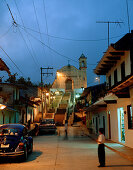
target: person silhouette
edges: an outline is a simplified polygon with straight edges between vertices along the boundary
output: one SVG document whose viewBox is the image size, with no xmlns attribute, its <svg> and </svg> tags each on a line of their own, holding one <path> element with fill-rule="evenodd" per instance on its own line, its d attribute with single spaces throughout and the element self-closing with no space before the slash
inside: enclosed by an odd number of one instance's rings
<svg viewBox="0 0 133 170">
<path fill-rule="evenodd" d="M 68 120 L 65 120 L 65 136 L 67 139 L 68 135 Z"/>
<path fill-rule="evenodd" d="M 97 140 L 98 146 L 98 156 L 100 165 L 97 167 L 105 167 L 105 150 L 104 141 L 105 143 L 104 129 L 103 128 L 99 128 L 99 135 Z"/>
</svg>

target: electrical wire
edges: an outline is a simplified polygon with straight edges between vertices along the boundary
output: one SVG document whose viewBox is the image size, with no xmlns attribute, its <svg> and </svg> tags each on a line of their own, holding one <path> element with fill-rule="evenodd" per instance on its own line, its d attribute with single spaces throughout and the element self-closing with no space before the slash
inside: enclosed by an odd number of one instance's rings
<svg viewBox="0 0 133 170">
<path fill-rule="evenodd" d="M 40 39 L 43 43 L 42 35 L 40 29 L 39 22 L 37 16 L 37 14 L 35 6 L 34 0 L 32 0 L 33 4 L 34 11 L 36 19 L 36 20 L 38 27 L 40 38 Z M 44 54 L 45 57 L 45 50 L 43 46 Z"/>
<path fill-rule="evenodd" d="M 11 61 L 19 71 L 19 73 L 20 71 L 23 76 L 24 74 L 23 73 L 15 63 L 11 58 L 1 46 L 0 47 L 0 48 L 6 55 Z"/>
<path fill-rule="evenodd" d="M 39 64 L 37 59 L 36 58 L 35 52 L 34 52 L 31 41 L 30 41 L 29 37 L 27 36 L 29 42 L 31 46 L 32 51 L 34 55 L 33 56 L 31 52 L 29 52 L 31 56 L 32 57 L 35 64 L 35 65 L 39 66 L 36 68 L 40 68 L 40 66 L 39 65 L 41 64 Z M 23 27 L 25 27 L 24 22 L 21 15 L 20 11 L 16 2 L 16 0 L 14 0 L 16 7 L 20 17 L 21 21 L 23 25 Z M 25 28 L 24 30 L 26 33 L 28 35 L 27 31 Z M 23 36 L 23 40 L 26 42 L 24 39 L 24 38 Z M 28 45 L 26 45 L 27 47 L 28 49 Z M 28 51 L 30 51 L 29 49 Z M 34 56 L 35 56 L 35 57 L 34 58 Z"/>
<path fill-rule="evenodd" d="M 0 39 L 7 35 L 12 27 L 13 26 L 12 24 L 4 34 L 0 35 Z"/>
<path fill-rule="evenodd" d="M 43 6 L 45 19 L 46 25 L 46 32 L 48 40 L 48 46 L 50 47 L 51 46 L 50 43 L 50 37 L 48 36 L 49 32 L 47 18 L 46 9 L 45 4 L 45 0 L 43 0 Z M 51 64 L 53 67 L 53 57 L 52 52 L 51 55 L 51 62 L 52 60 Z M 51 52 L 51 51 L 49 49 L 49 52 Z"/>
<path fill-rule="evenodd" d="M 52 35 L 44 33 L 40 33 L 46 35 L 47 35 L 47 36 L 52 38 L 64 40 L 71 41 L 75 41 L 79 42 L 77 41 L 82 42 L 91 42 L 104 41 L 108 39 L 108 38 L 98 39 L 76 39 L 61 37 Z M 19 26 L 32 31 L 33 32 L 40 34 L 39 32 L 31 28 L 25 27 L 24 27 L 20 24 L 18 24 Z M 110 38 L 111 39 L 113 39 L 118 38 L 126 34 L 122 34 L 117 36 L 111 37 Z"/>
<path fill-rule="evenodd" d="M 47 18 L 45 5 L 45 0 L 43 0 L 43 6 L 45 18 L 46 24 L 46 29 L 47 35 L 49 35 L 48 24 L 47 22 Z M 48 37 L 48 44 L 50 47 L 50 43 L 49 36 Z"/>
<path fill-rule="evenodd" d="M 35 36 L 28 32 L 29 35 L 39 42 L 43 45 L 45 46 L 52 51 L 57 54 L 63 57 L 75 62 L 78 63 L 78 61 L 76 60 L 71 59 L 71 58 L 64 55 L 60 53 L 54 49 L 50 47 L 37 38 Z M 90 65 L 97 65 L 95 64 L 87 64 Z"/>
<path fill-rule="evenodd" d="M 63 57 L 68 59 L 77 63 L 78 61 L 72 59 L 60 53 L 54 49 L 50 47 L 37 38 L 30 33 L 28 31 L 28 34 L 36 40 L 49 49 L 55 53 Z"/>
<path fill-rule="evenodd" d="M 18 26 L 18 28 L 19 32 L 26 46 L 29 53 L 32 57 L 35 64 L 36 66 L 36 62 L 33 55 L 32 54 L 30 50 L 24 37 L 19 28 Z M 39 69 L 38 66 L 37 68 Z"/>
<path fill-rule="evenodd" d="M 4 59 L 2 55 L 0 55 L 0 56 L 4 62 L 6 62 L 9 67 L 13 70 L 15 71 L 15 70 L 8 62 L 5 58 Z"/>
</svg>

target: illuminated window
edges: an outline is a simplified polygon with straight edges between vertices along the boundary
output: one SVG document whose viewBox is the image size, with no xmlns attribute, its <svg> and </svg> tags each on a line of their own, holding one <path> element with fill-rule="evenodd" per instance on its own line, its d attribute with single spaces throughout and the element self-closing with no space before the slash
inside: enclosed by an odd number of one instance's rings
<svg viewBox="0 0 133 170">
<path fill-rule="evenodd" d="M 133 129 L 133 116 L 132 109 L 131 105 L 129 105 L 127 106 L 128 120 L 128 129 Z"/>
</svg>

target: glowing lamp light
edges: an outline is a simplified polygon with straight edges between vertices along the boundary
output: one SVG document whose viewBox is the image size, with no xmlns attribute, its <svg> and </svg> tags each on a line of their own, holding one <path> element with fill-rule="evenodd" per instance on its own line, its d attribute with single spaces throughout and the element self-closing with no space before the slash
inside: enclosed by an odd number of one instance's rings
<svg viewBox="0 0 133 170">
<path fill-rule="evenodd" d="M 0 110 L 2 110 L 6 108 L 6 105 L 0 104 Z"/>
<path fill-rule="evenodd" d="M 61 75 L 61 73 L 57 72 L 57 76 L 60 77 Z"/>
<path fill-rule="evenodd" d="M 56 91 L 55 94 L 58 95 L 59 95 L 59 91 Z"/>
<path fill-rule="evenodd" d="M 99 81 L 99 78 L 97 77 L 94 79 L 97 81 Z"/>
<path fill-rule="evenodd" d="M 100 85 L 100 77 L 96 77 L 95 80 L 99 82 Z"/>
<path fill-rule="evenodd" d="M 77 93 L 75 97 L 78 98 L 81 96 L 78 94 Z"/>
<path fill-rule="evenodd" d="M 49 96 L 49 93 L 46 93 L 46 96 Z"/>
</svg>

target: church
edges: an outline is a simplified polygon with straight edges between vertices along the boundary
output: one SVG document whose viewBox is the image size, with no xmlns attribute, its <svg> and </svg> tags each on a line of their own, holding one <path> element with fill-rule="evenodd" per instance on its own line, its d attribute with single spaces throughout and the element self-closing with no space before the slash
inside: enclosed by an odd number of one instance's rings
<svg viewBox="0 0 133 170">
<path fill-rule="evenodd" d="M 57 90 L 67 92 L 72 92 L 72 90 L 75 94 L 82 93 L 83 89 L 87 87 L 87 58 L 82 54 L 79 59 L 79 69 L 76 68 L 76 67 L 69 64 L 68 65 L 63 67 L 56 72 L 56 77 L 53 83 L 52 88 L 53 90 Z"/>
<path fill-rule="evenodd" d="M 65 120 L 69 120 L 70 124 L 72 124 L 74 114 L 74 109 L 76 98 L 80 97 L 80 96 L 83 92 L 84 88 L 88 87 L 87 86 L 87 58 L 82 54 L 79 59 L 79 69 L 76 68 L 76 67 L 69 64 L 68 65 L 63 67 L 56 72 L 56 77 L 50 90 L 54 97 L 54 101 L 52 101 L 52 111 L 54 108 L 55 116 L 55 122 L 61 124 L 61 125 L 65 123 Z"/>
</svg>

